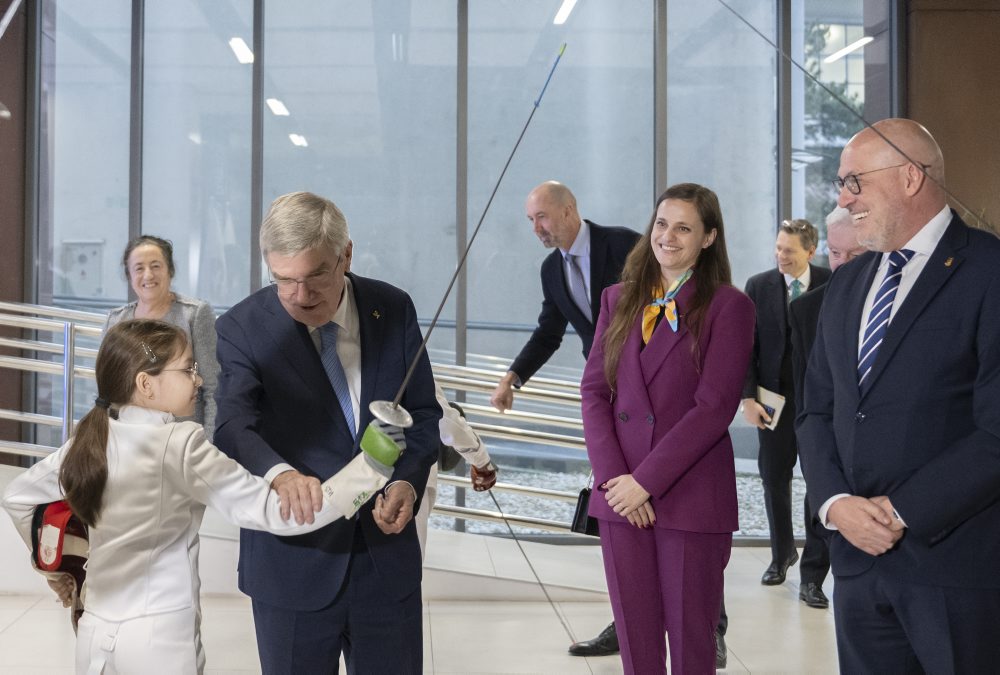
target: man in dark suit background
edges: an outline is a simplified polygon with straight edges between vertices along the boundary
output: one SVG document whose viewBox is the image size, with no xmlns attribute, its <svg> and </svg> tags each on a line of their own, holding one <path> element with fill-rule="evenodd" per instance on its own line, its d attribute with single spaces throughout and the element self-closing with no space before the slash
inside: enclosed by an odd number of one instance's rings
<svg viewBox="0 0 1000 675">
<path fill-rule="evenodd" d="M 385 490 L 351 519 L 339 521 L 307 536 L 283 537 L 242 529 L 238 586 L 251 597 L 259 653 L 264 674 L 334 671 L 342 650 L 350 672 L 420 673 L 423 666 L 422 648 L 421 557 L 412 517 L 437 454 L 439 409 L 427 354 L 416 355 L 422 339 L 412 301 L 404 292 L 385 283 L 347 273 L 353 250 L 343 213 L 330 201 L 303 191 L 276 198 L 261 228 L 260 245 L 273 282 L 227 311 L 217 322 L 220 375 L 215 443 L 252 472 L 269 480 L 280 496 L 284 512 L 293 511 L 299 520 L 321 504 L 320 478 L 328 477 L 347 464 L 358 451 L 358 440 L 373 417 L 367 408 L 372 400 L 393 400 L 412 360 L 419 361 L 400 404 L 412 414 L 414 425 L 405 431 L 405 449 Z"/>
<path fill-rule="evenodd" d="M 536 235 L 545 247 L 556 249 L 542 262 L 541 273 L 543 301 L 536 328 L 492 394 L 491 403 L 502 412 L 513 406 L 513 388 L 522 386 L 542 367 L 561 345 L 568 324 L 572 325 L 580 337 L 584 359 L 588 355 L 592 344 L 601 294 L 605 288 L 618 282 L 626 257 L 640 236 L 633 230 L 621 227 L 606 227 L 580 219 L 574 194 L 563 184 L 549 180 L 529 192 L 525 206 L 527 217 L 532 224 Z"/>
<path fill-rule="evenodd" d="M 801 410 L 803 406 L 805 373 L 808 357 L 814 341 L 820 310 L 828 284 L 825 284 L 804 294 L 789 303 L 789 307 L 795 399 L 795 410 Z M 826 532 L 815 519 L 808 491 L 804 499 L 804 519 L 806 531 L 822 539 L 824 546 L 807 546 L 804 550 L 800 568 L 803 578 L 800 584 L 800 599 L 808 605 L 819 608 L 826 608 L 830 603 L 821 589 L 830 566 Z M 857 243 L 850 214 L 846 209 L 836 207 L 826 218 L 828 254 L 831 272 L 864 252 L 864 248 Z M 806 582 L 806 570 L 810 571 Z"/>
<path fill-rule="evenodd" d="M 911 120 L 889 119 L 860 132 L 845 146 L 838 171 L 839 204 L 852 213 L 857 240 L 871 251 L 839 269 L 826 293 L 807 373 L 804 407 L 798 419 L 806 479 L 821 522 L 833 531 L 830 547 L 835 584 L 835 624 L 842 672 L 980 673 L 993 671 L 1000 660 L 1000 579 L 995 562 L 1000 556 L 1000 241 L 992 234 L 968 227 L 947 205 L 942 152 L 928 131 Z"/>
<path fill-rule="evenodd" d="M 803 405 L 806 368 L 810 351 L 814 342 L 819 315 L 827 285 L 826 284 L 805 293 L 789 304 L 793 368 L 796 402 L 796 409 L 801 410 Z M 831 272 L 835 271 L 838 267 L 864 253 L 866 249 L 857 242 L 850 213 L 838 205 L 826 218 L 828 256 Z M 806 518 L 811 520 L 811 512 L 807 503 L 806 510 Z"/>
<path fill-rule="evenodd" d="M 754 347 L 744 387 L 743 413 L 747 422 L 757 427 L 759 442 L 758 462 L 770 532 L 771 562 L 760 579 L 763 585 L 779 585 L 785 582 L 787 569 L 798 560 L 792 525 L 791 483 L 797 452 L 794 424 L 795 412 L 795 396 L 788 303 L 807 291 L 822 287 L 831 275 L 829 270 L 811 264 L 818 241 L 817 229 L 806 220 L 782 221 L 777 235 L 775 249 L 777 268 L 753 276 L 747 281 L 745 292 L 755 302 L 756 318 Z M 800 599 L 810 606 L 822 608 L 830 603 L 821 589 L 829 567 L 825 542 L 807 517 L 806 538 L 801 567 Z M 765 428 L 771 418 L 758 401 L 758 387 L 762 387 L 785 397 L 784 409 L 775 429 Z"/>
</svg>

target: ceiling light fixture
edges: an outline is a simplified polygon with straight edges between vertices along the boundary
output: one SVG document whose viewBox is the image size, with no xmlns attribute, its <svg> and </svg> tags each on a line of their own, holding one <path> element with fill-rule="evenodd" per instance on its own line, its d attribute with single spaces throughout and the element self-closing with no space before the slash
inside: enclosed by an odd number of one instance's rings
<svg viewBox="0 0 1000 675">
<path fill-rule="evenodd" d="M 299 147 L 307 147 L 308 143 L 305 137 L 299 134 L 292 133 L 288 135 L 293 144 Z"/>
<path fill-rule="evenodd" d="M 267 98 L 266 102 L 272 113 L 277 116 L 289 116 L 290 112 L 281 100 L 274 98 Z"/>
<path fill-rule="evenodd" d="M 240 64 L 251 64 L 254 60 L 254 55 L 245 41 L 239 37 L 234 37 L 230 39 L 228 43 Z"/>
<path fill-rule="evenodd" d="M 874 40 L 874 38 L 870 36 L 865 36 L 828 56 L 823 61 L 828 64 L 832 63 L 844 57 L 850 53 L 866 45 Z"/>
<path fill-rule="evenodd" d="M 562 4 L 556 14 L 553 21 L 553 25 L 561 25 L 565 23 L 576 4 L 577 0 L 563 0 Z"/>
</svg>

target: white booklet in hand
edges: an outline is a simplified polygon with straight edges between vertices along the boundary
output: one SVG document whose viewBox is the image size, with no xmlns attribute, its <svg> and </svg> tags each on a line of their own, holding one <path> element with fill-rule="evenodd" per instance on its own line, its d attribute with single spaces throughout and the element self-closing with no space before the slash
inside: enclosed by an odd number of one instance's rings
<svg viewBox="0 0 1000 675">
<path fill-rule="evenodd" d="M 758 386 L 757 391 L 757 401 L 765 410 L 771 419 L 770 423 L 766 424 L 767 429 L 774 430 L 777 425 L 785 403 L 785 397 L 777 393 L 762 387 Z"/>
</svg>

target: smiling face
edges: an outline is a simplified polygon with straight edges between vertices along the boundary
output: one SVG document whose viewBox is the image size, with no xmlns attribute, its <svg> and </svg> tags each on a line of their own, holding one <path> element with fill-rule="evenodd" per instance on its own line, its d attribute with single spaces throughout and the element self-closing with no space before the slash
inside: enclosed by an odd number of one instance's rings
<svg viewBox="0 0 1000 675">
<path fill-rule="evenodd" d="M 716 235 L 716 229 L 707 232 L 696 207 L 692 202 L 674 199 L 666 199 L 659 204 L 651 230 L 650 241 L 654 255 L 660 267 L 665 290 L 674 281 L 695 265 L 702 250 L 714 243 Z"/>
<path fill-rule="evenodd" d="M 281 304 L 293 319 L 308 326 L 317 327 L 331 321 L 338 307 L 345 287 L 345 272 L 349 267 L 352 254 L 352 243 L 349 242 L 343 254 L 339 257 L 326 249 L 309 249 L 293 255 L 282 255 L 274 252 L 267 255 L 267 263 L 273 280 L 277 282 L 276 288 Z"/>
<path fill-rule="evenodd" d="M 139 374 L 148 376 L 148 393 L 152 394 L 148 399 L 147 407 L 171 413 L 177 417 L 191 416 L 194 412 L 202 380 L 200 375 L 195 376 L 189 371 L 194 365 L 192 348 L 188 343 L 182 353 L 169 362 L 158 375 Z M 137 390 L 142 391 L 141 382 Z"/>
<path fill-rule="evenodd" d="M 847 145 L 842 153 L 838 177 L 867 173 L 858 179 L 861 189 L 859 195 L 852 194 L 846 187 L 840 190 L 838 197 L 838 205 L 849 210 L 853 222 L 855 238 L 860 245 L 870 250 L 886 252 L 899 248 L 908 240 L 907 227 L 899 215 L 906 212 L 901 178 L 906 170 L 906 165 L 878 170 L 899 163 L 899 155 L 878 138 L 859 134 Z"/>
<path fill-rule="evenodd" d="M 783 274 L 788 274 L 794 277 L 799 277 L 804 273 L 815 254 L 815 247 L 804 248 L 802 236 L 784 231 L 778 231 L 775 247 L 775 256 L 779 271 Z"/>
<path fill-rule="evenodd" d="M 160 247 L 154 244 L 143 244 L 134 248 L 128 257 L 126 267 L 130 284 L 140 302 L 145 305 L 157 304 L 166 300 L 170 295 L 171 276 L 168 264 Z"/>
</svg>

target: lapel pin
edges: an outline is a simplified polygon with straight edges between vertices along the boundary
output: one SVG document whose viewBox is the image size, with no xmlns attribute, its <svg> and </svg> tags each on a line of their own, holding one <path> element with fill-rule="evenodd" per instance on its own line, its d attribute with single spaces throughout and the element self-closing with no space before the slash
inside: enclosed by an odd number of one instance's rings
<svg viewBox="0 0 1000 675">
<path fill-rule="evenodd" d="M 944 262 L 944 266 L 947 267 L 951 267 L 953 262 L 954 258 L 950 256 Z"/>
<path fill-rule="evenodd" d="M 373 310 L 371 315 L 376 319 L 380 319 L 380 315 L 381 316 L 378 310 Z"/>
</svg>

